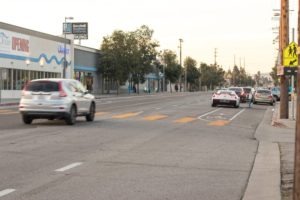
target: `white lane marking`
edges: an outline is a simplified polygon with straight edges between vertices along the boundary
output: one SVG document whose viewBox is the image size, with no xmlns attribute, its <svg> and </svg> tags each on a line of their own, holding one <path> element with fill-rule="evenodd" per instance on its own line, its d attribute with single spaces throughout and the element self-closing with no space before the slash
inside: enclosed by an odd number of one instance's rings
<svg viewBox="0 0 300 200">
<path fill-rule="evenodd" d="M 197 118 L 203 120 L 202 117 L 206 116 L 213 113 L 218 111 L 222 109 L 223 108 L 218 108 L 218 109 L 211 111 L 200 116 Z"/>
<path fill-rule="evenodd" d="M 1 191 L 0 192 L 0 197 L 2 197 L 11 193 L 17 190 L 13 189 L 6 189 Z"/>
<path fill-rule="evenodd" d="M 228 120 L 232 121 L 234 119 L 244 111 L 246 110 L 244 109 L 243 109 L 235 115 L 230 119 Z"/>
<path fill-rule="evenodd" d="M 70 169 L 74 168 L 82 164 L 81 162 L 76 162 L 78 163 L 73 163 L 62 168 L 54 170 L 57 172 L 63 172 Z"/>
</svg>

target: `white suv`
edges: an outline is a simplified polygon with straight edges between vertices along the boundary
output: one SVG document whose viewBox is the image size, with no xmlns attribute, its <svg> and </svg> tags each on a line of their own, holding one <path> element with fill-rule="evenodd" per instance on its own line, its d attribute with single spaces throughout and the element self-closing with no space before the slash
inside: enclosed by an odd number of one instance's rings
<svg viewBox="0 0 300 200">
<path fill-rule="evenodd" d="M 19 106 L 19 110 L 22 115 L 23 121 L 26 124 L 31 124 L 34 119 L 39 119 L 39 118 L 52 120 L 55 119 L 64 119 L 67 124 L 71 125 L 75 124 L 77 116 L 85 116 L 87 121 L 93 121 L 94 119 L 96 109 L 95 98 L 92 94 L 89 94 L 87 90 L 85 90 L 83 86 L 79 81 L 71 79 L 54 79 L 51 78 L 47 79 L 40 79 L 32 80 L 27 84 L 22 92 L 22 95 Z"/>
</svg>

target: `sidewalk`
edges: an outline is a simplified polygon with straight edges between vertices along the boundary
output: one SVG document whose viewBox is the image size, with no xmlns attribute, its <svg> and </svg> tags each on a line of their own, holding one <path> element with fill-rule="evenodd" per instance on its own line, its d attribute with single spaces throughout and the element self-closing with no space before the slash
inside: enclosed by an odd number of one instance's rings
<svg viewBox="0 0 300 200">
<path fill-rule="evenodd" d="M 279 119 L 279 103 L 277 103 L 274 108 L 270 107 L 267 110 L 261 123 L 258 127 L 255 134 L 255 138 L 259 141 L 259 145 L 253 168 L 249 180 L 243 199 L 248 200 L 260 199 L 265 200 L 290 200 L 292 199 L 294 160 L 295 125 L 295 121 L 291 119 Z"/>
</svg>

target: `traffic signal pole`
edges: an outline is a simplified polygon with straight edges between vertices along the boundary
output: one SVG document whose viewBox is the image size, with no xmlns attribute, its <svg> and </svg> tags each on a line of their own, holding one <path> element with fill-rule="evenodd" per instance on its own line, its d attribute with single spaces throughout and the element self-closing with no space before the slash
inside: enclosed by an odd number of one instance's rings
<svg viewBox="0 0 300 200">
<path fill-rule="evenodd" d="M 288 46 L 289 42 L 289 0 L 281 0 L 280 25 L 280 39 L 279 44 L 281 59 L 281 65 L 283 65 L 283 52 L 284 48 Z M 280 89 L 281 93 L 280 102 L 280 118 L 283 119 L 288 119 L 289 115 L 288 108 L 289 99 L 288 101 L 288 79 L 285 75 L 281 75 L 280 80 Z"/>
</svg>

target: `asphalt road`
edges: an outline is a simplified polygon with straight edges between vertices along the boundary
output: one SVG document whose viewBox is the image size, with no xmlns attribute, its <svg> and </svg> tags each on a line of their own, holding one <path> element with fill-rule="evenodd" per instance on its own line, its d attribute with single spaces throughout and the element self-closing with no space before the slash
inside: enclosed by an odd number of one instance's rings
<svg viewBox="0 0 300 200">
<path fill-rule="evenodd" d="M 247 108 L 247 104 L 241 104 L 241 108 L 220 107 L 214 108 L 210 106 L 210 93 L 175 93 L 170 94 L 97 99 L 97 110 L 95 122 L 86 122 L 84 118 L 78 118 L 75 126 L 68 126 L 62 121 L 35 120 L 32 125 L 24 125 L 21 120 L 21 116 L 14 107 L 1 108 L 0 113 L 0 200 L 111 200 L 151 200 L 155 199 L 186 200 L 194 199 L 199 200 L 240 200 L 244 193 L 254 160 L 258 143 L 253 137 L 256 129 L 269 105 L 254 105 L 252 109 Z"/>
</svg>

